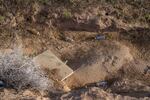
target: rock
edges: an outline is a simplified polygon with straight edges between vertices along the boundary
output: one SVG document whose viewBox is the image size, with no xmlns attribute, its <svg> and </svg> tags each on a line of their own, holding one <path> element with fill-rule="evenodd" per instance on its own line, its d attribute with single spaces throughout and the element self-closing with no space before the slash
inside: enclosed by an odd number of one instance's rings
<svg viewBox="0 0 150 100">
<path fill-rule="evenodd" d="M 23 96 L 34 96 L 34 95 L 31 91 L 27 90 L 26 89 L 23 93 Z"/>
</svg>

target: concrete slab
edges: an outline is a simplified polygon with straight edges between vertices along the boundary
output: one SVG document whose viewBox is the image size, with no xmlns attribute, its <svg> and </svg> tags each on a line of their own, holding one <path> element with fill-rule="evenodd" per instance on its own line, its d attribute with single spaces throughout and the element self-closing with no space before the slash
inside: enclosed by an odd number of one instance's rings
<svg viewBox="0 0 150 100">
<path fill-rule="evenodd" d="M 54 78 L 56 78 L 56 80 L 60 81 L 65 79 L 67 77 L 73 73 L 73 70 L 64 63 L 58 58 L 57 57 L 56 55 L 49 50 L 46 51 L 39 55 L 34 58 L 33 61 L 37 64 L 43 69 L 47 72 L 51 74 L 53 74 Z"/>
</svg>

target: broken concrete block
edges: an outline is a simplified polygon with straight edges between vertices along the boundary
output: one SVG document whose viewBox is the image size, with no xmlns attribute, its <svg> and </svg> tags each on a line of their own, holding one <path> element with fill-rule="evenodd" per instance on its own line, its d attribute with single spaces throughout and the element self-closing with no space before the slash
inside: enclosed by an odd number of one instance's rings
<svg viewBox="0 0 150 100">
<path fill-rule="evenodd" d="M 49 75 L 53 75 L 51 76 L 49 76 L 54 78 L 59 81 L 60 81 L 64 79 L 68 76 L 73 73 L 73 70 L 70 68 L 65 64 L 58 58 L 57 57 L 56 55 L 49 50 L 46 51 L 41 54 L 37 56 L 33 59 L 35 63 L 39 65 L 43 70 L 44 68 L 44 72 L 45 70 Z"/>
<path fill-rule="evenodd" d="M 66 78 L 67 79 L 62 80 L 65 85 L 65 89 L 67 87 L 71 89 L 74 88 L 81 87 L 87 84 L 93 83 L 104 80 L 108 79 L 112 77 L 112 75 L 116 74 L 118 70 L 122 68 L 123 65 L 129 62 L 134 59 L 133 58 L 132 55 L 131 55 L 128 47 L 124 46 L 124 45 L 117 42 L 113 42 L 107 42 L 103 44 L 99 47 L 94 49 L 92 49 L 93 55 L 86 60 L 84 58 L 84 65 L 75 71 L 74 72 L 73 74 Z"/>
</svg>

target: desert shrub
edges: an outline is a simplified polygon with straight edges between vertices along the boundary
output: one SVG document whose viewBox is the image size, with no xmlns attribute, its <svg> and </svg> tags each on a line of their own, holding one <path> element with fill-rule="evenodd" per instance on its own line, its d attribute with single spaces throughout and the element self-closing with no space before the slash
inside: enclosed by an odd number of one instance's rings
<svg viewBox="0 0 150 100">
<path fill-rule="evenodd" d="M 4 81 L 6 84 L 6 86 L 15 88 L 16 89 L 22 89 L 31 87 L 32 88 L 39 90 L 46 90 L 51 88 L 53 84 L 51 80 L 49 80 L 46 76 L 40 69 L 32 60 L 33 59 L 27 58 L 29 57 L 24 57 L 18 50 L 14 50 L 13 52 L 5 54 L 0 54 L 0 80 Z"/>
</svg>

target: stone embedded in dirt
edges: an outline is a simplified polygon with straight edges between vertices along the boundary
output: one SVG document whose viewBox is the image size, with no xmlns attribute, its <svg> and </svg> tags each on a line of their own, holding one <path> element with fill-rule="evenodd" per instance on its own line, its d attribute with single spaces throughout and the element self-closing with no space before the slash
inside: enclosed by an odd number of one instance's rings
<svg viewBox="0 0 150 100">
<path fill-rule="evenodd" d="M 69 75 L 73 73 L 73 70 L 70 68 L 58 58 L 57 57 L 56 55 L 49 50 L 46 51 L 41 54 L 37 56 L 33 59 L 35 63 L 37 63 L 44 71 L 48 73 L 51 78 L 52 76 L 55 80 L 59 80 L 59 81 L 64 79 L 65 78 Z"/>
<path fill-rule="evenodd" d="M 112 78 L 112 75 L 117 73 L 118 70 L 122 68 L 123 65 L 133 60 L 133 58 L 130 52 L 129 48 L 124 45 L 117 42 L 111 41 L 113 42 L 106 42 L 97 49 L 93 49 L 93 55 L 87 58 L 89 60 L 83 60 L 84 62 L 83 66 L 82 66 L 78 69 L 71 75 L 64 80 L 63 81 L 66 86 L 64 87 L 68 87 L 67 86 L 72 89 L 73 88 L 81 87 L 87 84 L 88 84 L 104 80 L 111 78 Z"/>
</svg>

